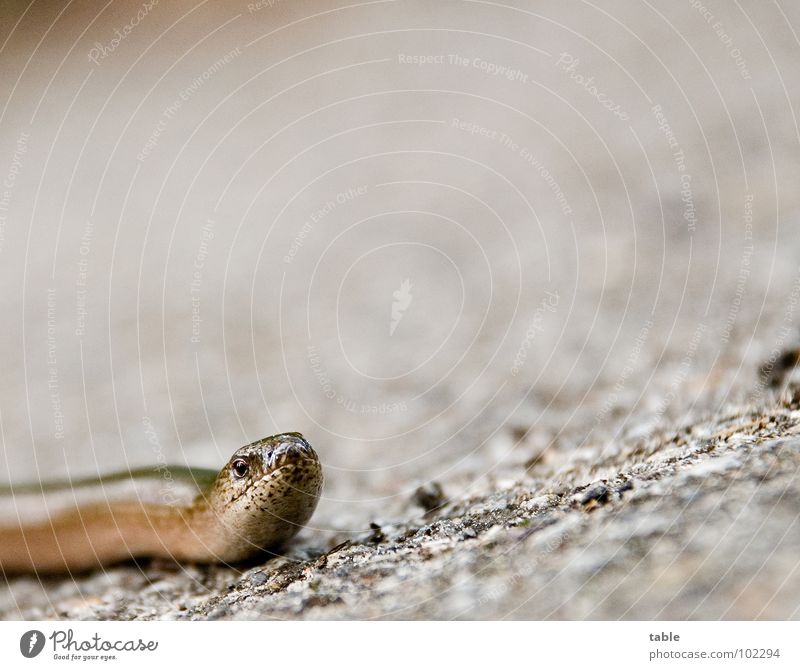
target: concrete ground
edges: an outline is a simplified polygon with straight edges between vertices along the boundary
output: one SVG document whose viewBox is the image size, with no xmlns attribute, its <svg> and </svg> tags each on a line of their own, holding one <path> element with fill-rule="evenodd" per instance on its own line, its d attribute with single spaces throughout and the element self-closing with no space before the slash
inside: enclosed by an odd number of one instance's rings
<svg viewBox="0 0 800 670">
<path fill-rule="evenodd" d="M 219 467 L 238 446 L 273 432 L 299 430 L 315 445 L 328 478 L 317 514 L 295 543 L 254 567 L 206 567 L 145 563 L 65 578 L 15 578 L 0 588 L 1 618 L 411 618 L 780 619 L 800 617 L 800 531 L 796 503 L 800 487 L 800 375 L 793 371 L 800 339 L 800 130 L 800 10 L 789 3 L 387 1 L 346 3 L 277 0 L 257 3 L 114 3 L 99 14 L 92 3 L 3 8 L 0 20 L 0 274 L 3 326 L 0 330 L 0 480 L 13 482 L 87 475 L 164 462 Z"/>
</svg>

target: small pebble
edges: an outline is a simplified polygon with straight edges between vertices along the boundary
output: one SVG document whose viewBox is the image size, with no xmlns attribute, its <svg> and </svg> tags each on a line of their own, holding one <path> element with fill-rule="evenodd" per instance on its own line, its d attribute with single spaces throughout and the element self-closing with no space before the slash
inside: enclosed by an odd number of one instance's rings
<svg viewBox="0 0 800 670">
<path fill-rule="evenodd" d="M 380 525 L 371 521 L 370 526 L 372 533 L 367 540 L 367 542 L 377 544 L 381 543 L 386 540 L 386 537 L 382 530 Z"/>
<path fill-rule="evenodd" d="M 441 507 L 445 500 L 444 492 L 441 484 L 435 481 L 431 481 L 417 488 L 413 496 L 413 502 L 429 512 Z"/>
<path fill-rule="evenodd" d="M 255 586 L 259 586 L 265 584 L 268 580 L 268 576 L 262 571 L 257 572 L 250 576 L 250 581 L 251 585 Z"/>
<path fill-rule="evenodd" d="M 590 486 L 589 488 L 579 494 L 577 501 L 584 505 L 588 505 L 594 501 L 597 503 L 602 503 L 606 501 L 608 497 L 608 488 L 604 483 L 600 482 Z"/>
<path fill-rule="evenodd" d="M 626 491 L 632 490 L 634 487 L 633 482 L 630 478 L 621 483 L 617 488 L 617 493 L 621 494 Z"/>
</svg>

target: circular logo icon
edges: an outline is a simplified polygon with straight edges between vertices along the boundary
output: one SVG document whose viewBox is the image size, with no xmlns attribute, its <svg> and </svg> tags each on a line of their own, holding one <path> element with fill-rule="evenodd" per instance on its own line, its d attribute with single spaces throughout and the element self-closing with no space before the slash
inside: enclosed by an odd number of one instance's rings
<svg viewBox="0 0 800 670">
<path fill-rule="evenodd" d="M 30 630 L 22 635 L 20 642 L 20 650 L 23 656 L 27 658 L 32 658 L 38 655 L 42 650 L 45 643 L 45 639 L 42 632 L 37 630 Z"/>
</svg>

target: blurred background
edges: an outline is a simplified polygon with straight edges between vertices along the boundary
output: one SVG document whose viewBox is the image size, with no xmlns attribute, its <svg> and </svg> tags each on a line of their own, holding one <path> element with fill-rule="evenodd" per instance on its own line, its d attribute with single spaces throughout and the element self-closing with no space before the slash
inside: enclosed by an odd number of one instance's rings
<svg viewBox="0 0 800 670">
<path fill-rule="evenodd" d="M 758 366 L 772 350 L 797 339 L 796 314 L 786 312 L 799 283 L 798 105 L 800 8 L 789 2 L 368 1 L 113 2 L 5 2 L 0 20 L 0 300 L 0 480 L 13 481 L 84 475 L 165 461 L 219 467 L 239 445 L 276 432 L 302 430 L 323 458 L 328 485 L 311 533 L 366 529 L 371 520 L 399 513 L 418 484 L 437 479 L 454 495 L 491 489 L 505 466 L 529 460 L 531 444 L 609 444 L 632 427 L 677 421 L 690 408 L 758 397 Z"/>
</svg>

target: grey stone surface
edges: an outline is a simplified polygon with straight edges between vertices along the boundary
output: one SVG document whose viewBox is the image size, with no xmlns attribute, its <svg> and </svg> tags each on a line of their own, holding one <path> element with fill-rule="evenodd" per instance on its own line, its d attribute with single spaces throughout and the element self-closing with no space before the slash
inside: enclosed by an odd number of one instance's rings
<svg viewBox="0 0 800 670">
<path fill-rule="evenodd" d="M 727 408 L 732 418 L 701 421 L 656 435 L 620 440 L 612 447 L 597 448 L 591 463 L 575 463 L 570 452 L 547 450 L 547 464 L 509 468 L 490 493 L 457 497 L 434 512 L 421 517 L 410 499 L 406 516 L 348 538 L 329 550 L 309 537 L 286 554 L 249 569 L 152 565 L 141 570 L 123 566 L 98 574 L 42 583 L 30 578 L 14 580 L 1 602 L 5 616 L 93 619 L 406 618 L 575 618 L 688 619 L 798 618 L 800 527 L 797 511 L 800 457 L 800 388 L 793 389 L 767 408 Z"/>
</svg>

